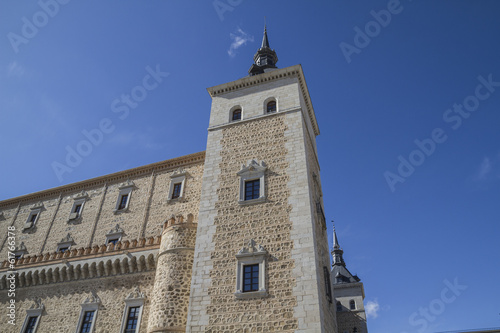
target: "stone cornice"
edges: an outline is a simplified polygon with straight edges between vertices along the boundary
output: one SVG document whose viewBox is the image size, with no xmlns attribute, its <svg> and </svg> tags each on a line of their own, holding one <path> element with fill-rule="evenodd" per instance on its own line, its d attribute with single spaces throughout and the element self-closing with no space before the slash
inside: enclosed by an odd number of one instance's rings
<svg viewBox="0 0 500 333">
<path fill-rule="evenodd" d="M 199 163 L 204 163 L 205 155 L 205 151 L 200 152 L 171 159 L 150 164 L 122 171 L 107 175 L 94 178 L 45 190 L 29 194 L 0 201 L 0 207 L 7 207 L 22 202 L 29 202 L 42 199 L 62 193 L 76 192 L 80 192 L 87 189 L 108 183 L 112 183 L 121 181 L 125 181 L 129 178 L 167 169 L 176 168 Z"/>
<path fill-rule="evenodd" d="M 212 98 L 222 94 L 224 94 L 260 84 L 277 80 L 287 77 L 297 77 L 299 82 L 300 88 L 304 98 L 307 110 L 314 132 L 316 136 L 320 134 L 319 128 L 317 122 L 308 89 L 301 64 L 297 65 L 275 70 L 265 73 L 257 75 L 245 77 L 238 80 L 207 88 L 207 90 Z"/>
</svg>

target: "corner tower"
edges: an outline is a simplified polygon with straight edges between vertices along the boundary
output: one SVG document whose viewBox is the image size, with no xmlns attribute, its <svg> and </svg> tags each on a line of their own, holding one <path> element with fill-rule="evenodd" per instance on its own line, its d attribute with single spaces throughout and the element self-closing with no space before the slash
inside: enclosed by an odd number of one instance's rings
<svg viewBox="0 0 500 333">
<path fill-rule="evenodd" d="M 330 263 L 322 199 L 315 137 L 320 133 L 301 65 L 278 69 L 275 65 L 278 58 L 270 48 L 266 30 L 261 47 L 257 52 L 249 76 L 235 81 L 208 88 L 212 101 L 200 205 L 187 324 L 187 332 L 268 331 L 285 332 L 337 332 L 329 272 Z"/>
<path fill-rule="evenodd" d="M 367 323 L 363 300 L 365 296 L 363 284 L 357 275 L 352 275 L 346 267 L 343 257 L 343 251 L 340 247 L 334 226 L 334 246 L 332 252 L 333 261 L 332 270 L 333 285 L 337 315 L 338 333 L 352 332 L 359 333 L 367 333 Z"/>
</svg>

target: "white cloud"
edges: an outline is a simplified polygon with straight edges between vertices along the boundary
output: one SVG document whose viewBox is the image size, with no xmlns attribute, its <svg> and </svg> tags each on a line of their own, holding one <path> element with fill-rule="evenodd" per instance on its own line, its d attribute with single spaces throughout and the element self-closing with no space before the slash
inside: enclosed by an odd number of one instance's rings
<svg viewBox="0 0 500 333">
<path fill-rule="evenodd" d="M 491 171 L 492 169 L 492 165 L 491 160 L 487 157 L 485 157 L 482 162 L 478 171 L 477 178 L 481 180 L 486 179 L 486 178 Z"/>
<path fill-rule="evenodd" d="M 487 156 L 483 158 L 476 172 L 473 177 L 474 181 L 484 182 L 488 182 L 498 180 L 500 179 L 500 152 L 495 156 L 489 157 Z"/>
<path fill-rule="evenodd" d="M 365 306 L 365 311 L 368 318 L 377 318 L 378 316 L 378 311 L 380 310 L 380 306 L 377 299 L 373 300 L 375 301 L 368 301 Z"/>
<path fill-rule="evenodd" d="M 24 75 L 25 71 L 25 69 L 15 61 L 13 62 L 11 62 L 7 67 L 7 76 L 10 77 L 20 77 Z"/>
<path fill-rule="evenodd" d="M 254 41 L 254 37 L 249 35 L 242 30 L 242 29 L 238 27 L 236 32 L 234 33 L 230 33 L 230 37 L 232 41 L 232 42 L 228 51 L 227 51 L 230 57 L 234 57 L 236 55 L 235 51 L 240 47 L 244 45 L 249 41 L 252 42 Z"/>
</svg>

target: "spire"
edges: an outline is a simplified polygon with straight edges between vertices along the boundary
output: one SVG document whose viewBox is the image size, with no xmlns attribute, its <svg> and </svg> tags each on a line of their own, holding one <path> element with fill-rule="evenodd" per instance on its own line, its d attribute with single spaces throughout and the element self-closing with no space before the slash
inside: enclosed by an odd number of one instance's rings
<svg viewBox="0 0 500 333">
<path fill-rule="evenodd" d="M 340 247 L 336 233 L 335 224 L 334 226 L 334 222 L 332 219 L 333 229 L 333 236 L 334 246 L 332 252 L 333 262 L 333 266 L 344 266 L 345 268 L 345 263 L 343 259 L 343 251 Z"/>
<path fill-rule="evenodd" d="M 265 24 L 264 32 L 263 41 L 262 39 L 261 49 L 266 48 L 270 48 L 268 39 L 267 34 L 267 27 Z"/>
<path fill-rule="evenodd" d="M 333 249 L 331 253 L 333 258 L 332 269 L 332 274 L 335 278 L 333 284 L 346 283 L 350 283 L 359 282 L 360 280 L 356 275 L 352 275 L 346 267 L 343 257 L 343 251 L 339 244 L 336 232 L 335 225 L 333 224 Z M 333 219 L 332 223 L 334 223 Z"/>
<path fill-rule="evenodd" d="M 254 62 L 248 72 L 251 76 L 261 74 L 277 68 L 276 65 L 278 58 L 275 50 L 270 48 L 269 42 L 267 34 L 267 25 L 265 25 L 263 37 L 262 41 L 261 46 L 258 50 L 254 56 Z"/>
<path fill-rule="evenodd" d="M 339 243 L 337 238 L 336 231 L 333 219 L 332 221 L 333 227 L 334 249 L 340 249 Z"/>
</svg>

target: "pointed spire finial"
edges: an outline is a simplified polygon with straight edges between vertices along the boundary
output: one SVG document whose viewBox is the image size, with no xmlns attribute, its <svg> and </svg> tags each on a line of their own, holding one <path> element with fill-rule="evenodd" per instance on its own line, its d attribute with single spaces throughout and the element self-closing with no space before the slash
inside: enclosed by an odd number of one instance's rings
<svg viewBox="0 0 500 333">
<path fill-rule="evenodd" d="M 340 246 L 337 238 L 336 231 L 335 227 L 334 220 L 332 220 L 333 228 L 333 235 L 334 249 L 340 249 Z"/>
<path fill-rule="evenodd" d="M 267 32 L 267 25 L 265 21 L 263 37 L 261 45 L 257 52 L 254 56 L 254 63 L 251 67 L 248 72 L 251 76 L 263 73 L 277 68 L 276 65 L 278 58 L 276 52 L 270 48 Z"/>
</svg>

